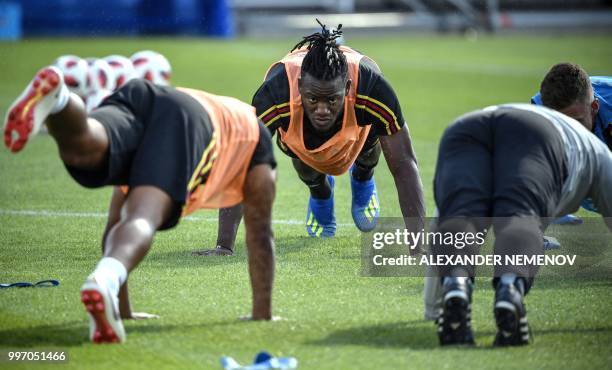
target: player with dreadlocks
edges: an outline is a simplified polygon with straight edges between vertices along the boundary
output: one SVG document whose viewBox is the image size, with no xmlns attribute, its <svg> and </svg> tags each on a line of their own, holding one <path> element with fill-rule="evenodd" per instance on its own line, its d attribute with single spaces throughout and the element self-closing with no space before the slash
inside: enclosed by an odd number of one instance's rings
<svg viewBox="0 0 612 370">
<path fill-rule="evenodd" d="M 358 229 L 365 232 L 374 229 L 381 211 L 373 174 L 382 150 L 397 187 L 402 214 L 406 219 L 415 220 L 410 227 L 420 229 L 425 211 L 420 177 L 409 133 L 404 121 L 397 97 L 375 62 L 366 56 L 348 47 L 339 45 L 336 41 L 342 35 L 341 24 L 334 31 L 319 22 L 322 30 L 305 37 L 282 59 L 270 67 L 263 83 L 254 95 L 253 102 L 258 115 L 272 134 L 278 132 L 277 143 L 281 150 L 290 157 L 300 179 L 309 187 L 310 193 L 306 221 L 306 230 L 311 237 L 333 237 L 336 231 L 334 207 L 334 177 L 349 171 L 352 193 L 352 217 Z M 240 213 L 239 209 L 224 209 L 221 214 L 219 236 L 216 249 L 195 253 L 214 254 L 231 254 Z"/>
</svg>

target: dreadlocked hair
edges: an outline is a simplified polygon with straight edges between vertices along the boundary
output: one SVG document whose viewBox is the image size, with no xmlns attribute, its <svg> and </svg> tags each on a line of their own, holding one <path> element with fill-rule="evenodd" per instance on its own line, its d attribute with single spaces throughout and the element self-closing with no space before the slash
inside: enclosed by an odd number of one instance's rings
<svg viewBox="0 0 612 370">
<path fill-rule="evenodd" d="M 306 44 L 308 51 L 302 62 L 301 71 L 302 75 L 307 73 L 316 78 L 328 81 L 334 79 L 339 76 L 345 77 L 348 69 L 346 58 L 336 42 L 336 39 L 342 36 L 342 24 L 338 25 L 337 29 L 328 30 L 326 26 L 316 19 L 322 29 L 321 32 L 317 32 L 305 37 L 298 43 L 294 47 L 291 51 L 301 48 Z"/>
</svg>

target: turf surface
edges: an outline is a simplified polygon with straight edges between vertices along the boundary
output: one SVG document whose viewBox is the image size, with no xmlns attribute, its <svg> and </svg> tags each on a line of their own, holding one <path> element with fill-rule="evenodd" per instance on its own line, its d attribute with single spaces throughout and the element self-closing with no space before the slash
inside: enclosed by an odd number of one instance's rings
<svg viewBox="0 0 612 370">
<path fill-rule="evenodd" d="M 493 349 L 492 291 L 488 279 L 479 279 L 474 298 L 474 326 L 478 347 L 439 349 L 433 323 L 423 321 L 422 278 L 366 278 L 360 276 L 360 237 L 350 218 L 350 191 L 347 176 L 340 177 L 336 189 L 338 222 L 342 224 L 333 240 L 309 240 L 301 223 L 305 217 L 307 190 L 298 180 L 286 158 L 279 155 L 279 177 L 274 215 L 277 250 L 277 274 L 274 295 L 275 313 L 286 320 L 272 323 L 239 322 L 236 318 L 249 312 L 250 298 L 243 233 L 239 232 L 237 256 L 229 258 L 194 258 L 189 254 L 192 249 L 212 246 L 216 237 L 216 212 L 198 212 L 196 220 L 186 221 L 174 230 L 158 234 L 150 254 L 129 279 L 134 309 L 161 314 L 160 320 L 126 323 L 128 339 L 123 346 L 94 346 L 88 342 L 86 316 L 79 301 L 78 289 L 99 258 L 101 234 L 110 193 L 109 189 L 91 191 L 80 188 L 66 175 L 51 138 L 44 135 L 33 140 L 19 156 L 0 149 L 0 282 L 33 281 L 56 277 L 63 284 L 53 289 L 0 289 L 0 352 L 8 348 L 21 350 L 62 349 L 69 352 L 69 362 L 50 368 L 219 368 L 218 357 L 230 354 L 242 362 L 250 361 L 256 352 L 264 348 L 276 354 L 297 356 L 303 369 L 460 368 L 479 369 L 506 368 L 510 369 L 609 368 L 612 361 L 612 294 L 612 277 L 583 281 L 545 279 L 536 284 L 527 301 L 535 343 L 525 348 Z M 580 63 L 593 75 L 610 75 L 612 68 L 612 36 L 479 38 L 476 42 L 454 37 L 404 37 L 349 39 L 349 43 L 377 61 L 396 90 L 411 131 L 425 188 L 428 215 L 434 211 L 431 186 L 438 140 L 444 128 L 456 115 L 491 104 L 528 101 L 551 64 L 568 60 Z M 174 67 L 173 83 L 237 97 L 249 101 L 269 64 L 283 55 L 297 40 L 271 41 L 242 40 L 227 42 L 193 39 L 42 39 L 0 44 L 0 115 L 37 69 L 63 54 L 100 57 L 110 54 L 128 54 L 151 47 L 167 56 Z M 396 192 L 383 160 L 376 172 L 383 216 L 400 216 Z M 0 367 L 20 367 L 1 358 Z"/>
</svg>

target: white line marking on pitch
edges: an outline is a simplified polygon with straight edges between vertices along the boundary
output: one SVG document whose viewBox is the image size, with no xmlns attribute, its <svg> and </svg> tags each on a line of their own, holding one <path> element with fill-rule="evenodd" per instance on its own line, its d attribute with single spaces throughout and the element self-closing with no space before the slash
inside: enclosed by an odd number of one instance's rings
<svg viewBox="0 0 612 370">
<path fill-rule="evenodd" d="M 108 213 L 98 212 L 79 212 L 61 211 L 39 210 L 18 210 L 0 209 L 0 216 L 18 216 L 31 217 L 54 218 L 60 217 L 89 218 L 106 218 Z M 188 221 L 195 221 L 216 222 L 219 220 L 215 217 L 186 216 L 184 219 Z M 273 220 L 273 224 L 290 225 L 304 225 L 306 221 L 292 220 Z M 336 225 L 344 227 L 349 226 L 353 226 L 353 224 L 345 223 L 340 223 Z"/>
</svg>

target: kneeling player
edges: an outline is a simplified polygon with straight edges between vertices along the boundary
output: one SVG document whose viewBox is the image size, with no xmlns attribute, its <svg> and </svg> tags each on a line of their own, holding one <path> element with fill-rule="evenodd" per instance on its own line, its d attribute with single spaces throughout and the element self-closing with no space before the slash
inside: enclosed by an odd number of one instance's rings
<svg viewBox="0 0 612 370">
<path fill-rule="evenodd" d="M 179 222 L 180 217 L 201 208 L 230 207 L 242 202 L 244 207 L 249 265 L 253 297 L 252 320 L 269 320 L 271 316 L 271 298 L 274 270 L 274 258 L 271 218 L 272 205 L 275 193 L 275 166 L 270 135 L 258 120 L 252 107 L 233 98 L 217 96 L 195 90 L 156 86 L 143 80 L 133 80 L 105 100 L 103 104 L 88 117 L 80 99 L 70 95 L 59 70 L 54 67 L 46 67 L 39 71 L 23 93 L 9 109 L 4 126 L 4 142 L 14 152 L 21 150 L 29 138 L 37 132 L 44 121 L 59 148 L 59 154 L 71 176 L 81 185 L 93 188 L 109 185 L 125 185 L 126 196 L 115 192 L 110 213 L 109 228 L 104 240 L 104 256 L 81 288 L 81 298 L 90 316 L 90 339 L 96 343 L 124 341 L 125 334 L 118 310 L 118 293 L 128 275 L 146 255 L 157 231 L 172 228 Z"/>
<path fill-rule="evenodd" d="M 552 218 L 567 214 L 578 209 L 583 199 L 590 197 L 612 231 L 612 155 L 605 144 L 589 131 L 591 128 L 565 115 L 547 108 L 523 104 L 490 107 L 461 117 L 445 131 L 440 144 L 434 183 L 434 196 L 439 212 L 438 231 L 443 234 L 447 232 L 474 232 L 489 228 L 493 224 L 496 236 L 494 249 L 496 255 L 543 255 L 542 233 Z M 520 265 L 495 266 L 495 293 L 494 313 L 498 331 L 494 343 L 499 346 L 527 344 L 530 340 L 525 306 L 523 300 L 530 288 L 538 266 Z M 470 265 L 441 266 L 439 271 L 442 278 L 442 304 L 438 320 L 438 336 L 441 344 L 473 344 L 471 325 L 471 298 L 475 267 Z M 471 255 L 478 253 L 478 245 L 461 248 L 434 246 L 433 254 Z"/>
</svg>

